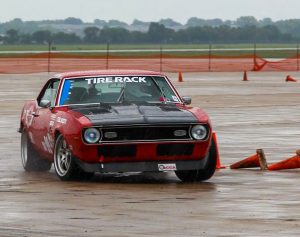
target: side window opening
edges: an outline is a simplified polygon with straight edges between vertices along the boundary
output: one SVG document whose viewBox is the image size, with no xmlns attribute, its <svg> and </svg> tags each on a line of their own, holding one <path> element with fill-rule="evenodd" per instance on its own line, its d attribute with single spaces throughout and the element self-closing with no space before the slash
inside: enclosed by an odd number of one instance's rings
<svg viewBox="0 0 300 237">
<path fill-rule="evenodd" d="M 39 105 L 42 100 L 47 100 L 51 102 L 51 107 L 55 106 L 55 100 L 59 84 L 59 80 L 53 80 L 51 81 L 50 81 L 47 87 L 44 92 L 40 97 L 39 102 L 38 100 Z"/>
</svg>

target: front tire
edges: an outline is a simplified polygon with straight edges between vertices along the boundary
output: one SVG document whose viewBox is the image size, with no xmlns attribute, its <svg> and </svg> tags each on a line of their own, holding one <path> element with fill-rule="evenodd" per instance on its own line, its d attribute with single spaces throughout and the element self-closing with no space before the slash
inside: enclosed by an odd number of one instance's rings
<svg viewBox="0 0 300 237">
<path fill-rule="evenodd" d="M 52 163 L 53 162 L 51 162 L 40 157 L 40 156 L 34 148 L 25 129 L 22 131 L 21 140 L 21 156 L 22 164 L 25 170 L 29 172 L 34 171 L 48 171 L 51 169 Z"/>
<path fill-rule="evenodd" d="M 211 146 L 207 155 L 205 159 L 206 159 L 206 163 L 204 168 L 203 169 L 195 170 L 187 170 L 175 171 L 176 176 L 183 182 L 199 182 L 204 181 L 210 179 L 213 175 L 216 169 L 217 155 L 216 145 L 214 139 L 212 139 L 211 144 Z"/>
<path fill-rule="evenodd" d="M 54 163 L 55 171 L 58 177 L 63 181 L 77 180 L 79 179 L 83 180 L 87 180 L 93 177 L 94 174 L 85 172 L 77 165 L 74 157 L 68 145 L 62 135 L 60 134 L 57 138 L 55 143 L 54 154 Z"/>
</svg>

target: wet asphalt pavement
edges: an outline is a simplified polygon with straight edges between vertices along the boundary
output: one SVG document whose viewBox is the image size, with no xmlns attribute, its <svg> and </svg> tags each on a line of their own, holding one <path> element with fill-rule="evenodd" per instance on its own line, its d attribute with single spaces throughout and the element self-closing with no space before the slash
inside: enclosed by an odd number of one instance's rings
<svg viewBox="0 0 300 237">
<path fill-rule="evenodd" d="M 28 75 L 0 75 L 1 84 L 0 91 L 1 112 L 0 127 L 0 236 L 219 236 L 298 236 L 300 232 L 300 169 L 275 172 L 262 172 L 258 170 L 234 170 L 226 169 L 217 171 L 214 177 L 206 183 L 182 184 L 173 173 L 148 173 L 96 175 L 93 180 L 86 182 L 61 182 L 56 176 L 53 169 L 46 173 L 28 173 L 23 170 L 20 158 L 20 135 L 17 131 L 21 108 L 25 100 L 35 97 L 42 85 L 48 79 L 48 74 L 30 74 Z M 249 73 L 249 82 L 242 82 L 242 73 L 192 73 L 183 75 L 184 83 L 177 83 L 177 74 L 170 74 L 182 95 L 192 95 L 193 104 L 203 108 L 209 113 L 218 138 L 222 164 L 230 164 L 253 154 L 257 148 L 264 148 L 268 161 L 273 162 L 293 156 L 296 149 L 299 149 L 300 133 L 300 84 L 283 82 L 287 73 Z M 300 78 L 300 73 L 291 75 Z"/>
</svg>

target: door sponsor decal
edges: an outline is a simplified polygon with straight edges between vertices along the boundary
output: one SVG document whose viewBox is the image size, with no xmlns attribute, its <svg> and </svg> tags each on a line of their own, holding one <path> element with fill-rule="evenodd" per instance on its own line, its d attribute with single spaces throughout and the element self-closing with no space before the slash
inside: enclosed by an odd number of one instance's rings
<svg viewBox="0 0 300 237">
<path fill-rule="evenodd" d="M 27 127 L 30 127 L 32 124 L 34 116 L 32 115 L 33 109 L 33 107 L 28 108 L 30 109 L 24 109 L 22 119 L 23 117 L 23 119 L 25 123 L 26 126 L 27 124 Z"/>
<path fill-rule="evenodd" d="M 54 141 L 50 134 L 48 133 L 47 135 L 43 137 L 42 145 L 45 151 L 50 153 L 53 154 L 54 142 Z"/>
</svg>

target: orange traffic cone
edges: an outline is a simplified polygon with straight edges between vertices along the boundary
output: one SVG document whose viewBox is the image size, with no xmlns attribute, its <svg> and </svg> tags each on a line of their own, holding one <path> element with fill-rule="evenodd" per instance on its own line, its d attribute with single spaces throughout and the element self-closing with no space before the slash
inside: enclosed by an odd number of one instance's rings
<svg viewBox="0 0 300 237">
<path fill-rule="evenodd" d="M 260 166 L 258 156 L 256 153 L 255 155 L 253 155 L 247 158 L 235 163 L 231 165 L 230 166 L 231 169 L 249 168 L 259 167 Z"/>
<path fill-rule="evenodd" d="M 244 71 L 243 80 L 244 81 L 248 81 L 247 71 Z"/>
<path fill-rule="evenodd" d="M 220 158 L 218 146 L 216 135 L 216 133 L 213 133 L 212 135 L 212 139 L 214 140 L 216 148 L 217 161 L 216 162 L 216 169 L 221 169 L 226 168 L 226 166 L 222 166 L 220 160 Z"/>
<path fill-rule="evenodd" d="M 183 77 L 181 72 L 179 72 L 178 75 L 178 82 L 183 82 Z"/>
<path fill-rule="evenodd" d="M 279 162 L 271 165 L 268 168 L 270 171 L 286 169 L 293 169 L 300 168 L 300 156 L 297 150 L 297 155 L 294 156 L 285 160 Z"/>
<path fill-rule="evenodd" d="M 288 82 L 297 82 L 297 80 L 293 78 L 289 75 L 288 74 L 285 81 Z"/>
<path fill-rule="evenodd" d="M 256 154 L 249 157 L 233 164 L 229 167 L 232 169 L 249 168 L 261 167 L 261 170 L 265 170 L 268 168 L 266 160 L 264 153 L 262 149 L 257 149 Z"/>
</svg>

